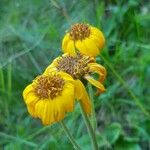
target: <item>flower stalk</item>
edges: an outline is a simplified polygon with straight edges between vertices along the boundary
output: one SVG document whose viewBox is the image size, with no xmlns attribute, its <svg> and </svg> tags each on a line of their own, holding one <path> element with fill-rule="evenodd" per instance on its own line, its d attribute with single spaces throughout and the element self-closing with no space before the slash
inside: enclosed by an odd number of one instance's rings
<svg viewBox="0 0 150 150">
<path fill-rule="evenodd" d="M 65 132 L 69 139 L 75 150 L 81 150 L 80 146 L 77 144 L 74 138 L 71 134 L 69 130 L 65 124 L 64 121 L 60 121 L 60 123 Z"/>
<path fill-rule="evenodd" d="M 91 104 L 92 108 L 92 113 L 91 111 L 92 115 L 91 113 L 91 118 L 93 129 L 95 132 L 97 128 L 97 122 L 94 108 L 94 104 L 93 93 L 92 87 L 90 83 L 88 83 L 87 87 L 88 85 L 88 87 L 90 99 Z"/>
<path fill-rule="evenodd" d="M 89 135 L 91 139 L 93 150 L 98 150 L 98 144 L 96 139 L 96 135 L 93 129 L 89 119 L 85 111 L 84 110 L 82 105 L 80 101 L 79 102 L 80 106 L 83 118 L 84 118 L 84 121 L 86 125 L 88 132 Z"/>
</svg>

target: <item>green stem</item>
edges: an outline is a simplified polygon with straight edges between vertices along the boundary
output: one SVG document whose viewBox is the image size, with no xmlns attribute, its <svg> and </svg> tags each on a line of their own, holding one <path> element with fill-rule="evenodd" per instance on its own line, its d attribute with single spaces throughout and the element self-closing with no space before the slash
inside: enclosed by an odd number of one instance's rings
<svg viewBox="0 0 150 150">
<path fill-rule="evenodd" d="M 69 139 L 75 150 L 81 150 L 81 149 L 78 144 L 77 144 L 75 140 L 71 134 L 69 130 L 63 121 L 60 122 L 60 123 L 64 130 Z"/>
<path fill-rule="evenodd" d="M 85 123 L 86 124 L 89 135 L 90 136 L 93 148 L 93 150 L 98 150 L 98 144 L 96 138 L 96 136 L 91 124 L 89 119 L 85 111 L 84 110 L 84 109 L 80 101 L 79 102 L 81 109 L 82 115 L 84 119 Z"/>
<path fill-rule="evenodd" d="M 8 84 L 7 82 L 8 94 L 8 100 L 10 100 L 12 91 L 12 65 L 11 62 L 8 66 L 7 73 L 7 78 Z"/>
<path fill-rule="evenodd" d="M 34 65 L 38 71 L 39 75 L 42 71 L 42 70 L 37 62 L 31 53 L 30 51 L 28 54 L 28 55 Z M 26 47 L 25 46 L 25 48 L 26 48 Z"/>
<path fill-rule="evenodd" d="M 4 75 L 2 67 L 0 70 L 0 81 L 3 92 L 4 92 L 5 88 Z"/>
<path fill-rule="evenodd" d="M 97 128 L 97 122 L 95 112 L 94 105 L 93 92 L 92 87 L 90 83 L 88 83 L 88 89 L 91 103 L 92 107 L 92 116 L 91 114 L 92 125 L 95 132 Z"/>
<path fill-rule="evenodd" d="M 141 101 L 137 98 L 128 85 L 116 71 L 111 64 L 110 62 L 109 64 L 109 62 L 105 57 L 101 55 L 101 57 L 105 62 L 109 68 L 110 68 L 113 73 L 124 87 L 125 87 L 130 95 L 133 99 L 135 103 L 141 110 L 146 116 L 150 117 L 149 113 L 147 111 L 140 102 Z"/>
</svg>

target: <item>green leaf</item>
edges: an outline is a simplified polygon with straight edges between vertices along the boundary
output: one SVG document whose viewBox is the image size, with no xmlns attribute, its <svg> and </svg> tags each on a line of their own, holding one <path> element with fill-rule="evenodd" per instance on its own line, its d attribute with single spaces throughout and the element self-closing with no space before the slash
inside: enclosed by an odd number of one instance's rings
<svg viewBox="0 0 150 150">
<path fill-rule="evenodd" d="M 110 144 L 114 144 L 116 142 L 120 135 L 122 130 L 121 125 L 118 123 L 114 123 L 112 124 L 105 129 L 104 133 L 103 133 L 106 139 Z"/>
<path fill-rule="evenodd" d="M 150 121 L 148 120 L 147 120 L 143 122 L 142 121 L 141 128 L 145 130 L 146 135 L 144 135 L 150 139 Z"/>
<path fill-rule="evenodd" d="M 77 142 L 81 147 L 81 149 L 91 150 L 91 143 L 90 138 L 88 134 L 84 134 L 83 136 L 82 134 L 82 137 L 78 139 L 77 138 Z"/>
<path fill-rule="evenodd" d="M 102 147 L 107 145 L 110 146 L 106 139 L 104 137 L 100 132 L 96 132 L 96 136 L 99 148 L 100 147 Z"/>
<path fill-rule="evenodd" d="M 141 148 L 138 143 L 134 142 L 127 141 L 122 138 L 120 138 L 115 145 L 115 150 L 141 150 Z"/>
</svg>

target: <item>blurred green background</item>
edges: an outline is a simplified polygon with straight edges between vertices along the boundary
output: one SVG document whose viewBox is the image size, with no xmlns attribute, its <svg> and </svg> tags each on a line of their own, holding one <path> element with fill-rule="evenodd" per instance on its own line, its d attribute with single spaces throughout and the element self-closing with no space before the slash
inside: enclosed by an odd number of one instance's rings
<svg viewBox="0 0 150 150">
<path fill-rule="evenodd" d="M 139 0 L 86 0 L 62 0 L 58 1 L 54 0 L 10 0 L 1 0 L 0 3 L 0 149 L 9 150 L 25 150 L 29 149 L 48 150 L 71 150 L 73 149 L 64 132 L 59 124 L 55 124 L 51 126 L 42 126 L 40 120 L 31 118 L 27 111 L 25 104 L 22 97 L 22 91 L 37 75 L 44 71 L 45 67 L 57 56 L 61 53 L 61 41 L 67 29 L 74 23 L 81 22 L 85 22 L 97 27 L 103 31 L 106 38 L 106 45 L 100 56 L 97 57 L 97 61 L 105 66 L 108 72 L 107 78 L 105 82 L 106 92 L 97 97 L 94 96 L 94 101 L 97 119 L 98 128 L 97 133 L 97 137 L 100 148 L 106 150 L 150 150 L 150 89 L 149 91 L 150 80 L 150 2 Z M 91 150 L 91 146 L 85 125 L 82 119 L 78 105 L 77 104 L 75 111 L 66 117 L 65 121 L 77 141 L 84 150 Z M 90 89 L 90 95 L 94 95 L 95 90 L 92 86 L 94 92 Z"/>
</svg>

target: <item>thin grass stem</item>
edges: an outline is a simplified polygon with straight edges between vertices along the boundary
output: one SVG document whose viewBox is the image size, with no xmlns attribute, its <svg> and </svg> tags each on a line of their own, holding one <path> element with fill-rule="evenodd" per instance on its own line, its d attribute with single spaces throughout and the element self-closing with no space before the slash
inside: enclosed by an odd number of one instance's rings
<svg viewBox="0 0 150 150">
<path fill-rule="evenodd" d="M 7 82 L 8 94 L 8 99 L 10 99 L 12 90 L 12 63 L 10 63 L 9 65 L 8 63 L 7 74 L 7 78 L 8 84 Z"/>
<path fill-rule="evenodd" d="M 94 131 L 91 124 L 89 119 L 85 111 L 84 110 L 84 109 L 80 101 L 79 102 L 80 106 L 83 118 L 87 128 L 89 136 L 90 136 L 92 144 L 93 150 L 98 150 L 98 145 L 95 132 Z"/>
<path fill-rule="evenodd" d="M 143 113 L 144 114 L 148 117 L 150 117 L 149 113 L 147 111 L 142 104 L 141 104 L 139 99 L 137 98 L 128 85 L 117 72 L 111 64 L 105 57 L 101 55 L 101 57 L 109 68 L 110 68 L 113 73 L 124 87 L 125 87 L 128 92 L 133 99 L 135 103 Z"/>
<path fill-rule="evenodd" d="M 92 108 L 91 120 L 94 131 L 96 131 L 97 127 L 97 123 L 95 111 L 94 107 L 95 109 L 94 105 L 94 101 L 93 96 L 94 98 L 92 87 L 90 83 L 88 83 L 88 89 L 91 102 Z"/>
<path fill-rule="evenodd" d="M 69 139 L 75 150 L 81 150 L 80 146 L 77 144 L 74 138 L 67 127 L 63 121 L 60 121 L 60 123 L 65 132 Z"/>
<path fill-rule="evenodd" d="M 0 80 L 2 91 L 5 91 L 5 86 L 4 75 L 2 67 L 0 70 Z"/>
</svg>

